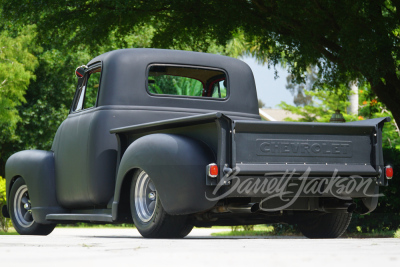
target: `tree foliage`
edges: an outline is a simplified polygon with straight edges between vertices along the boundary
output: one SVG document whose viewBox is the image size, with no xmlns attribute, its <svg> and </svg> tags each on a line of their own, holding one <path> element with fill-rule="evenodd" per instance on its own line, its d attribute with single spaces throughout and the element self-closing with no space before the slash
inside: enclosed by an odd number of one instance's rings
<svg viewBox="0 0 400 267">
<path fill-rule="evenodd" d="M 155 29 L 151 45 L 155 47 L 170 47 L 206 51 L 210 45 L 210 40 L 216 40 L 218 44 L 225 44 L 235 36 L 243 36 L 245 42 L 240 42 L 245 51 L 254 55 L 262 62 L 274 65 L 280 62 L 285 62 L 297 80 L 301 81 L 308 66 L 314 65 L 319 68 L 319 80 L 332 85 L 346 84 L 356 78 L 369 82 L 372 90 L 392 112 L 394 117 L 400 122 L 400 93 L 399 66 L 400 0 L 340 0 L 330 1 L 314 0 L 234 0 L 218 1 L 172 0 L 146 1 L 132 0 L 110 1 L 106 0 L 82 1 L 61 0 L 55 1 L 9 0 L 4 2 L 4 16 L 14 22 L 37 23 L 40 37 L 43 42 L 62 43 L 67 39 L 69 45 L 109 43 L 108 36 L 113 31 L 117 39 L 135 32 L 135 27 L 147 24 L 153 25 Z"/>
<path fill-rule="evenodd" d="M 316 66 L 318 78 L 314 84 L 318 89 L 334 90 L 336 95 L 344 90 L 340 85 L 356 79 L 370 84 L 370 89 L 393 115 L 400 122 L 400 93 L 399 66 L 400 0 L 339 0 L 335 1 L 247 0 L 206 1 L 182 0 L 139 1 L 133 0 L 111 1 L 104 0 L 82 1 L 61 0 L 57 1 L 3 0 L 1 18 L 5 23 L 1 28 L 12 25 L 19 27 L 37 23 L 38 41 L 44 52 L 35 52 L 40 64 L 36 71 L 37 81 L 31 85 L 26 96 L 28 102 L 19 108 L 19 115 L 23 117 L 20 135 L 25 145 L 15 143 L 4 151 L 12 151 L 23 147 L 48 149 L 57 126 L 65 116 L 75 87 L 75 80 L 70 70 L 86 62 L 95 55 L 113 49 L 127 47 L 160 47 L 213 52 L 237 56 L 243 53 L 249 53 L 257 57 L 259 61 L 271 65 L 283 63 L 292 71 L 291 81 L 304 82 L 307 66 Z M 315 94 L 326 94 L 320 97 L 333 98 L 334 96 L 319 90 Z M 20 105 L 24 100 L 17 97 L 12 105 Z M 37 134 L 31 135 L 36 130 Z"/>
<path fill-rule="evenodd" d="M 118 41 L 114 34 L 110 34 L 109 39 L 109 45 L 97 46 L 81 45 L 77 47 L 75 51 L 70 51 L 67 46 L 68 39 L 60 46 L 49 43 L 41 43 L 41 49 L 33 49 L 34 57 L 31 53 L 32 58 L 28 62 L 24 62 L 28 67 L 31 66 L 30 73 L 35 80 L 29 84 L 29 79 L 24 88 L 21 84 L 15 86 L 25 94 L 19 102 L 14 99 L 12 103 L 14 108 L 6 121 L 8 124 L 3 126 L 3 133 L 0 139 L 0 175 L 4 175 L 4 166 L 6 161 L 9 156 L 18 151 L 26 149 L 35 149 L 50 150 L 55 133 L 61 123 L 68 114 L 74 93 L 77 81 L 74 73 L 76 67 L 86 63 L 99 54 L 112 50 L 119 49 L 117 42 L 124 43 L 131 47 L 148 45 L 151 34 L 151 28 L 139 30 L 137 35 L 126 36 Z M 16 32 L 16 38 L 9 38 L 17 44 L 15 40 L 21 38 L 25 38 L 27 43 L 34 47 L 39 47 L 38 40 L 33 38 L 36 34 L 35 27 L 31 26 L 26 28 L 23 34 Z M 0 103 L 2 112 L 4 104 Z M 13 131 L 14 128 L 18 128 L 18 131 Z M 0 94 L 0 99 L 4 95 Z M 5 34 L 6 30 L 1 32 Z M 5 130 L 8 134 L 4 134 Z M 28 40 L 27 38 L 33 36 Z"/>
<path fill-rule="evenodd" d="M 308 122 L 328 122 L 336 109 L 340 110 L 346 121 L 353 121 L 381 117 L 392 117 L 391 123 L 385 123 L 383 130 L 383 151 L 385 164 L 391 164 L 395 170 L 400 169 L 400 131 L 391 113 L 379 99 L 373 93 L 369 85 L 362 85 L 359 90 L 359 111 L 358 115 L 350 114 L 346 114 L 347 107 L 350 103 L 347 101 L 350 91 L 346 85 L 342 85 L 333 92 L 329 90 L 323 88 L 312 91 L 304 91 L 305 95 L 313 98 L 312 105 L 300 106 L 295 106 L 289 105 L 283 102 L 279 105 L 284 109 L 303 117 L 297 121 Z M 353 214 L 353 218 L 348 230 L 350 232 L 370 232 L 377 231 L 394 230 L 398 229 L 400 221 L 400 215 L 399 211 L 400 199 L 399 195 L 400 189 L 400 180 L 394 179 L 389 182 L 389 187 L 380 187 L 380 193 L 384 194 L 379 199 L 377 208 L 373 213 L 365 215 Z M 294 121 L 288 118 L 287 121 Z"/>
<path fill-rule="evenodd" d="M 28 27 L 21 32 L 16 38 L 11 37 L 7 31 L 0 32 L 0 98 L 0 124 L 2 129 L 9 128 L 13 129 L 19 118 L 15 107 L 25 102 L 24 94 L 31 80 L 35 78 L 35 76 L 33 72 L 38 63 L 36 58 L 29 50 L 29 46 L 35 35 L 30 31 L 31 27 Z M 3 127 L 7 125 L 9 127 Z"/>
<path fill-rule="evenodd" d="M 2 216 L 1 210 L 2 206 L 6 204 L 6 180 L 0 176 L 0 231 L 7 232 L 10 225 L 11 224 L 10 219 L 8 219 Z"/>
<path fill-rule="evenodd" d="M 38 64 L 38 60 L 32 53 L 32 41 L 35 36 L 34 27 L 25 27 L 14 37 L 12 33 L 6 30 L 0 31 L 0 118 L 0 157 L 3 156 L 3 148 L 1 145 L 5 140 L 15 138 L 15 131 L 17 124 L 21 119 L 17 107 L 26 102 L 24 95 L 31 81 L 36 77 L 34 73 L 35 68 Z"/>
<path fill-rule="evenodd" d="M 328 89 L 324 88 L 311 91 L 304 91 L 305 95 L 310 97 L 313 99 L 312 104 L 304 106 L 292 106 L 284 102 L 280 103 L 280 107 L 291 112 L 303 116 L 297 121 L 304 122 L 329 122 L 331 117 L 336 110 L 342 111 L 341 112 L 346 121 L 354 121 L 382 117 L 391 117 L 391 123 L 385 123 L 383 131 L 383 145 L 388 148 L 399 149 L 400 151 L 400 131 L 398 125 L 394 119 L 392 114 L 386 107 L 373 93 L 368 85 L 363 85 L 359 91 L 359 110 L 358 115 L 345 113 L 349 104 L 348 97 L 351 92 L 346 85 L 341 85 L 340 87 L 335 89 L 335 93 Z M 286 118 L 287 121 L 295 121 L 289 118 Z"/>
<path fill-rule="evenodd" d="M 365 215 L 353 214 L 353 217 L 348 229 L 349 232 L 356 232 L 360 231 L 364 233 L 367 232 L 375 232 L 399 229 L 400 221 L 400 213 L 399 209 L 400 203 L 400 179 L 394 179 L 389 182 L 389 186 L 385 187 L 380 187 L 380 193 L 384 194 L 379 199 L 378 206 L 374 212 Z M 385 163 L 390 163 L 396 171 L 400 169 L 400 150 L 392 148 L 384 148 L 383 152 Z"/>
<path fill-rule="evenodd" d="M 74 93 L 76 81 L 72 71 L 78 66 L 87 63 L 92 57 L 110 50 L 131 47 L 157 47 L 201 51 L 224 54 L 236 57 L 244 53 L 252 54 L 262 63 L 273 65 L 283 63 L 292 71 L 290 80 L 304 83 L 308 66 L 317 66 L 317 82 L 313 83 L 317 89 L 304 95 L 317 99 L 315 104 L 296 109 L 304 115 L 306 121 L 327 121 L 334 109 L 346 106 L 347 89 L 342 85 L 357 79 L 368 84 L 365 88 L 366 93 L 360 103 L 362 117 L 367 118 L 392 115 L 400 122 L 400 72 L 399 67 L 400 1 L 396 0 L 245 0 L 205 1 L 185 0 L 160 0 L 156 1 L 128 0 L 113 1 L 103 0 L 74 1 L 70 0 L 0 0 L 0 174 L 4 174 L 4 163 L 8 156 L 19 150 L 33 148 L 49 150 L 57 127 L 66 116 Z M 384 129 L 386 146 L 398 147 L 398 129 L 394 123 Z M 304 89 L 301 84 L 292 88 L 297 94 Z M 353 116 L 344 114 L 347 120 L 359 119 Z"/>
<path fill-rule="evenodd" d="M 293 101 L 296 106 L 306 106 L 311 104 L 312 102 L 312 96 L 310 95 L 305 95 L 304 91 L 312 89 L 314 84 L 317 80 L 318 72 L 317 74 L 316 68 L 312 66 L 312 67 L 307 68 L 307 74 L 305 77 L 304 82 L 298 83 L 294 82 L 295 77 L 291 74 L 289 74 L 286 78 L 287 82 L 286 89 L 289 90 L 294 97 Z"/>
<path fill-rule="evenodd" d="M 4 175 L 4 168 L 7 158 L 17 151 L 28 149 L 35 149 L 50 150 L 54 136 L 58 127 L 68 114 L 77 82 L 74 72 L 75 68 L 90 61 L 93 57 L 111 50 L 123 48 L 150 47 L 155 28 L 150 26 L 137 27 L 132 30 L 136 33 L 120 37 L 115 31 L 108 34 L 106 43 L 88 44 L 83 43 L 72 47 L 68 45 L 76 34 L 67 35 L 61 44 L 46 42 L 42 40 L 33 38 L 36 34 L 36 27 L 32 26 L 26 27 L 25 34 L 32 37 L 28 42 L 33 47 L 41 47 L 41 49 L 33 49 L 34 57 L 27 65 L 35 63 L 30 70 L 32 77 L 36 77 L 35 82 L 27 83 L 25 87 L 15 87 L 26 93 L 20 102 L 12 101 L 13 107 L 12 114 L 2 121 L 9 123 L 3 127 L 3 133 L 0 137 L 0 175 Z M 207 52 L 222 53 L 233 55 L 241 49 L 237 49 L 238 44 L 231 42 L 224 46 L 218 45 L 214 42 L 210 42 Z M 25 38 L 21 32 L 14 30 L 13 34 L 19 38 Z M 0 25 L 0 29 L 3 34 L 7 33 Z M 1 110 L 6 107 L 3 103 L 0 103 Z M 18 127 L 16 132 L 11 130 Z M 191 47 L 185 47 L 188 51 Z"/>
</svg>

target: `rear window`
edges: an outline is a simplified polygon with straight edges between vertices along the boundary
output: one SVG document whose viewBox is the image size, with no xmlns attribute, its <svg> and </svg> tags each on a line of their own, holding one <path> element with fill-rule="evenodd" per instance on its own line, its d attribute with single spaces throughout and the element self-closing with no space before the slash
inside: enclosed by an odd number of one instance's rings
<svg viewBox="0 0 400 267">
<path fill-rule="evenodd" d="M 149 93 L 157 95 L 167 95 L 193 97 L 214 98 L 223 99 L 227 97 L 227 78 L 226 73 L 220 70 L 202 68 L 162 65 L 151 65 L 148 72 L 148 89 Z"/>
</svg>

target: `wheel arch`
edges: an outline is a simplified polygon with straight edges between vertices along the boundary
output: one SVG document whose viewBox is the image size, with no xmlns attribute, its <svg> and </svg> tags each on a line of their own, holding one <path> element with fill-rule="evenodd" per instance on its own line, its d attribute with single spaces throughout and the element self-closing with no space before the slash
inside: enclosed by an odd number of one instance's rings
<svg viewBox="0 0 400 267">
<path fill-rule="evenodd" d="M 119 198 L 118 205 L 114 206 L 115 201 L 115 197 L 114 199 L 113 206 L 112 212 L 113 210 L 113 219 L 116 221 L 126 223 L 133 223 L 130 206 L 130 192 L 131 184 L 133 180 L 133 178 L 136 172 L 139 171 L 139 168 L 133 168 L 129 170 L 128 170 L 126 174 L 125 174 L 121 183 L 120 189 L 119 192 Z"/>
<path fill-rule="evenodd" d="M 15 182 L 18 178 L 22 178 L 25 181 L 23 177 L 20 175 L 16 175 L 12 177 L 11 177 L 8 186 L 6 183 L 6 195 L 8 200 L 8 196 L 10 195 L 11 189 Z M 7 201 L 7 205 L 8 207 L 8 203 Z"/>
<path fill-rule="evenodd" d="M 113 204 L 113 218 L 117 219 L 118 208 L 122 193 L 126 193 L 126 183 L 124 181 L 132 178 L 135 171 L 142 169 L 148 173 L 156 187 L 161 201 L 164 208 L 167 213 L 173 215 L 188 214 L 206 210 L 214 206 L 217 203 L 206 199 L 206 194 L 211 194 L 212 188 L 206 186 L 206 165 L 216 161 L 215 155 L 209 147 L 204 143 L 192 138 L 181 135 L 158 133 L 144 136 L 131 143 L 124 153 L 119 166 L 116 181 L 116 185 Z"/>
<path fill-rule="evenodd" d="M 12 186 L 18 178 L 22 178 L 27 185 L 32 205 L 32 214 L 35 221 L 42 224 L 47 224 L 52 223 L 46 220 L 46 215 L 52 213 L 60 213 L 65 211 L 58 203 L 56 198 L 54 157 L 53 152 L 37 150 L 26 150 L 14 154 L 6 161 L 6 183 L 7 205 L 7 209 L 9 209 L 9 204 L 11 200 L 9 198 Z"/>
</svg>

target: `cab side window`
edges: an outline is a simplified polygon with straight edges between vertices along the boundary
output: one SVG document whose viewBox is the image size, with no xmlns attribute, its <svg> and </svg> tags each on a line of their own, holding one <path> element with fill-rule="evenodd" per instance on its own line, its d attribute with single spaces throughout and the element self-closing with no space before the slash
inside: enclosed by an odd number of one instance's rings
<svg viewBox="0 0 400 267">
<path fill-rule="evenodd" d="M 95 107 L 97 98 L 98 91 L 100 86 L 101 70 L 100 68 L 99 68 L 90 73 L 90 75 L 87 82 L 86 89 L 85 99 L 83 104 L 83 108 L 85 109 L 93 107 Z"/>
<path fill-rule="evenodd" d="M 97 68 L 88 72 L 83 78 L 84 80 L 82 84 L 78 90 L 76 99 L 73 107 L 73 111 L 79 111 L 79 110 L 91 108 L 96 106 L 97 97 L 100 84 L 101 72 L 101 68 Z"/>
</svg>

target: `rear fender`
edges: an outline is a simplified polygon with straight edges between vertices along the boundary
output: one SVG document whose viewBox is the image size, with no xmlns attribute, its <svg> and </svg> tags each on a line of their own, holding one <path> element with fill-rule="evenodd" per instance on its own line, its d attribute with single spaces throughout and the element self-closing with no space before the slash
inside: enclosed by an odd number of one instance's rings
<svg viewBox="0 0 400 267">
<path fill-rule="evenodd" d="M 114 200 L 113 205 L 113 218 L 116 219 L 121 190 L 124 179 L 130 179 L 133 172 L 131 170 L 140 168 L 147 172 L 155 185 L 162 204 L 166 212 L 173 215 L 194 213 L 206 210 L 214 206 L 216 202 L 207 200 L 205 195 L 211 195 L 212 188 L 206 186 L 206 166 L 211 163 L 216 161 L 215 156 L 210 148 L 205 144 L 199 141 L 180 135 L 158 133 L 148 135 L 135 140 L 127 149 L 122 157 L 118 170 Z"/>
</svg>

